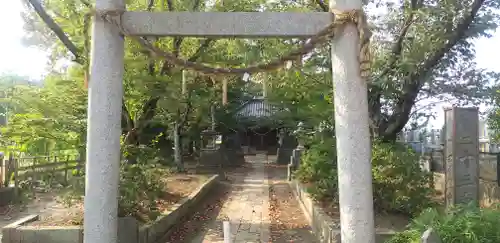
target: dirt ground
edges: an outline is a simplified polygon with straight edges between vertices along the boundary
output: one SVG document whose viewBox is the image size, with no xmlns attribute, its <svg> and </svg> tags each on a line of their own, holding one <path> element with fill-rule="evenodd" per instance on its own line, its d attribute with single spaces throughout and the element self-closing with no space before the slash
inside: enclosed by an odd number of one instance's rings
<svg viewBox="0 0 500 243">
<path fill-rule="evenodd" d="M 383 213 L 379 213 L 375 212 L 375 230 L 384 232 L 389 231 L 399 231 L 404 229 L 411 221 L 410 217 L 406 215 L 399 214 Z M 338 203 L 334 203 L 324 200 L 326 201 L 317 201 L 317 204 L 321 206 L 325 213 L 330 216 L 333 220 L 335 225 L 340 228 L 340 214 L 339 207 Z"/>
<path fill-rule="evenodd" d="M 61 192 L 52 192 L 36 193 L 35 199 L 26 204 L 21 210 L 15 206 L 11 206 L 0 208 L 0 228 L 5 226 L 25 216 L 33 214 L 39 214 L 41 219 L 40 221 L 33 222 L 32 225 L 47 226 L 57 226 L 76 225 L 81 224 L 83 216 L 83 202 L 77 202 L 69 207 L 62 202 Z M 165 194 L 161 199 L 157 201 L 158 208 L 167 210 L 173 205 L 194 191 L 209 178 L 209 174 L 200 175 L 187 173 L 189 174 L 177 174 L 171 175 L 165 180 L 167 188 Z"/>
<path fill-rule="evenodd" d="M 68 209 L 57 200 L 58 195 L 57 192 L 48 192 L 44 193 L 38 193 L 36 198 L 32 201 L 21 207 L 17 206 L 7 206 L 0 208 L 0 228 L 1 228 L 22 218 L 29 215 L 36 214 L 40 215 L 42 217 L 47 217 L 51 215 L 62 217 L 75 210 L 76 209 Z"/>
<path fill-rule="evenodd" d="M 303 242 L 316 243 L 317 241 L 313 234 L 311 229 L 298 201 L 294 195 L 286 179 L 286 173 L 287 171 L 286 166 L 269 165 L 268 168 L 268 175 L 270 186 L 269 192 L 270 196 L 270 205 L 271 229 L 271 241 L 274 243 L 297 242 Z"/>
<path fill-rule="evenodd" d="M 193 214 L 189 216 L 180 224 L 175 227 L 171 232 L 162 242 L 171 243 L 185 243 L 202 242 L 202 240 L 198 237 L 207 233 L 208 229 L 213 226 L 213 222 L 219 220 L 224 216 L 220 213 L 225 202 L 227 201 L 232 188 L 231 182 L 235 181 L 239 177 L 246 175 L 250 169 L 244 165 L 242 167 L 236 168 L 232 168 L 225 170 L 226 181 L 219 184 L 220 186 L 213 188 L 207 197 L 203 201 L 203 202 L 193 209 Z M 222 232 L 222 228 L 220 227 L 215 230 Z"/>
<path fill-rule="evenodd" d="M 405 229 L 405 228 L 411 221 L 410 217 L 404 215 L 396 214 L 388 214 L 390 213 L 385 214 L 375 213 L 375 229 L 382 232 L 389 231 L 400 231 Z M 326 214 L 333 218 L 334 222 L 340 227 L 340 215 L 339 208 L 337 204 L 329 204 L 324 202 L 321 203 Z"/>
</svg>

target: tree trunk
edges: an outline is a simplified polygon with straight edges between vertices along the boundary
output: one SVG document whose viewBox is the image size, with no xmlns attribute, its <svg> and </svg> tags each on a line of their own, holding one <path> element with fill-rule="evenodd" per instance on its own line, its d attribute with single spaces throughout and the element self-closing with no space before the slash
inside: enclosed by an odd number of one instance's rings
<svg viewBox="0 0 500 243">
<path fill-rule="evenodd" d="M 177 170 L 180 172 L 184 171 L 184 166 L 182 158 L 182 149 L 181 142 L 182 144 L 181 136 L 180 131 L 181 133 L 181 128 L 178 122 L 176 122 L 174 126 L 174 160 L 177 167 Z"/>
<path fill-rule="evenodd" d="M 215 131 L 216 127 L 215 114 L 215 104 L 212 104 L 211 108 L 210 106 L 211 120 L 211 130 L 214 131 Z"/>
<path fill-rule="evenodd" d="M 125 158 L 128 164 L 136 164 L 137 162 L 138 153 L 137 149 L 138 143 L 138 135 L 135 128 L 131 129 L 126 135 L 124 139 L 123 145 L 124 147 L 127 151 L 126 157 Z"/>
<path fill-rule="evenodd" d="M 79 144 L 81 144 L 80 148 L 78 148 L 79 160 L 79 162 L 83 165 L 86 161 L 86 157 L 87 147 L 85 146 L 87 139 L 87 134 L 86 130 L 84 131 L 83 131 L 82 135 L 81 135 Z M 80 169 L 83 170 L 84 168 Z"/>
<path fill-rule="evenodd" d="M 372 88 L 369 94 L 369 103 L 370 123 L 371 133 L 374 138 L 378 138 L 384 141 L 391 142 L 396 140 L 398 134 L 406 125 L 410 118 L 412 109 L 415 105 L 415 101 L 420 91 L 423 81 L 412 79 L 406 83 L 412 84 L 406 87 L 403 94 L 399 98 L 393 108 L 393 112 L 390 116 L 383 114 L 381 102 L 382 91 L 377 88 Z"/>
<path fill-rule="evenodd" d="M 121 121 L 122 131 L 122 135 L 125 135 L 123 145 L 128 151 L 126 158 L 128 164 L 136 164 L 138 154 L 137 147 L 140 143 L 141 132 L 143 128 L 147 126 L 154 117 L 156 113 L 157 104 L 160 98 L 158 97 L 150 97 L 144 104 L 135 123 L 134 120 L 131 116 L 125 103 L 126 102 L 122 102 L 122 117 Z"/>
<path fill-rule="evenodd" d="M 191 137 L 188 143 L 188 153 L 191 155 L 193 155 L 195 151 L 194 150 L 195 143 Z"/>
<path fill-rule="evenodd" d="M 441 48 L 437 48 L 435 52 L 430 55 L 411 73 L 405 76 L 404 84 L 402 88 L 402 93 L 396 100 L 392 110 L 392 114 L 384 114 L 381 108 L 381 103 L 382 91 L 375 87 L 371 87 L 369 98 L 372 133 L 375 136 L 387 141 L 394 141 L 399 133 L 410 119 L 412 107 L 415 105 L 415 101 L 422 87 L 429 78 L 435 68 L 452 49 L 461 41 L 467 38 L 467 32 L 471 27 L 481 7 L 485 4 L 485 0 L 474 0 L 471 4 L 469 12 L 461 17 L 455 28 L 447 29 L 447 39 Z M 403 41 L 413 20 L 413 14 L 409 14 L 401 30 L 398 40 L 394 44 L 390 63 L 387 68 L 383 73 L 387 76 L 391 75 L 391 72 L 398 69 L 393 68 L 401 57 Z M 417 9 L 421 6 L 415 2 L 412 6 L 413 9 Z"/>
</svg>

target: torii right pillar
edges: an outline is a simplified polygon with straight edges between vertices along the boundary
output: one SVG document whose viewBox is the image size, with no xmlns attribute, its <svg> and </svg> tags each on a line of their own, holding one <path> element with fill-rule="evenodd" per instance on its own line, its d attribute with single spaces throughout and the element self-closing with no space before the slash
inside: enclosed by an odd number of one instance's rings
<svg viewBox="0 0 500 243">
<path fill-rule="evenodd" d="M 359 50 L 359 35 L 355 25 L 346 25 L 341 33 L 332 40 L 331 47 L 335 111 L 335 131 L 336 137 L 339 191 L 339 198 L 341 229 L 341 243 L 375 243 L 375 235 L 371 163 L 371 143 L 369 130 L 368 95 L 366 81 L 361 78 L 358 58 Z M 342 11 L 362 8 L 362 0 L 330 0 L 329 8 Z"/>
</svg>

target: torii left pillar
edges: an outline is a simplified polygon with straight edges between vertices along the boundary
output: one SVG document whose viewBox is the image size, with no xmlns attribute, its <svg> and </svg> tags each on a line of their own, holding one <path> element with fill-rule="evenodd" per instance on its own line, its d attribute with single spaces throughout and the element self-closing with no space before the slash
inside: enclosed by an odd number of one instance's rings
<svg viewBox="0 0 500 243">
<path fill-rule="evenodd" d="M 84 243 L 116 243 L 118 222 L 117 216 L 118 208 L 118 193 L 120 154 L 121 116 L 123 88 L 124 58 L 124 37 L 110 24 L 96 17 L 93 20 L 90 80 L 89 84 L 88 105 L 87 148 L 86 177 L 84 207 Z M 95 0 L 95 10 L 125 10 L 125 4 L 123 0 Z"/>
</svg>

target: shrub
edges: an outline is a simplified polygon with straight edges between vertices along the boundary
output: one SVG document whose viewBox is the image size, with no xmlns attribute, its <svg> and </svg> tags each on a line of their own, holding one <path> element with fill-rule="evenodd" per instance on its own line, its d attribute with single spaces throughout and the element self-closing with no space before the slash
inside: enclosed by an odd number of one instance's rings
<svg viewBox="0 0 500 243">
<path fill-rule="evenodd" d="M 309 191 L 314 198 L 319 199 L 328 198 L 337 201 L 337 193 L 338 183 L 335 144 L 335 140 L 333 138 L 323 139 L 318 138 L 311 141 L 309 145 L 309 149 L 303 153 L 300 166 L 294 175 L 297 179 L 305 183 L 310 184 Z"/>
<path fill-rule="evenodd" d="M 432 206 L 432 202 L 431 198 L 434 193 L 434 187 L 432 184 L 432 173 L 424 172 L 420 167 L 419 160 L 419 156 L 406 146 L 399 144 L 382 143 L 375 140 L 372 150 L 372 167 L 374 198 L 374 204 L 377 209 L 383 211 L 394 212 L 412 215 L 417 215 L 426 208 Z"/>
<path fill-rule="evenodd" d="M 405 146 L 396 144 L 383 143 L 376 141 L 373 144 L 372 155 L 372 168 L 373 178 L 374 200 L 375 207 L 379 211 L 408 214 L 413 215 L 420 213 L 423 209 L 432 205 L 431 197 L 434 191 L 431 183 L 432 174 L 422 171 L 418 163 L 419 157 Z M 336 202 L 338 199 L 338 180 L 334 137 L 322 138 L 318 137 L 310 142 L 310 148 L 304 152 L 300 166 L 295 175 L 298 180 L 310 185 L 309 190 L 313 197 L 322 200 L 326 199 Z"/>
<path fill-rule="evenodd" d="M 154 215 L 140 215 L 143 213 L 153 212 L 157 211 L 156 204 L 156 200 L 161 197 L 165 190 L 165 184 L 163 181 L 166 174 L 165 169 L 153 166 L 134 164 L 135 165 L 122 164 L 120 175 L 119 195 L 119 210 L 118 214 L 122 217 L 127 216 L 138 216 L 142 217 L 146 216 L 150 220 L 154 220 L 158 215 L 154 213 Z"/>
<path fill-rule="evenodd" d="M 151 146 L 145 145 L 122 145 L 122 150 L 124 158 L 126 163 L 133 164 L 156 164 L 162 162 L 166 159 L 161 156 L 161 154 L 158 149 Z"/>
<path fill-rule="evenodd" d="M 170 172 L 170 169 L 153 165 L 130 164 L 122 163 L 120 170 L 118 213 L 119 217 L 130 216 L 135 217 L 142 221 L 148 221 L 155 220 L 160 214 L 157 208 L 156 200 L 162 197 L 166 190 L 166 184 L 164 180 Z M 70 207 L 77 201 L 82 201 L 85 189 L 85 175 L 80 175 L 72 178 L 70 189 L 63 198 L 63 203 Z M 76 224 L 81 224 L 81 221 Z"/>
<path fill-rule="evenodd" d="M 388 243 L 415 243 L 420 242 L 420 238 L 424 231 L 432 227 L 439 236 L 443 243 L 495 243 L 500 242 L 500 232 L 499 228 L 500 222 L 500 206 L 489 208 L 481 209 L 471 204 L 456 207 L 444 213 L 440 213 L 435 209 L 429 209 L 425 211 L 411 223 L 409 229 L 405 231 L 397 233 Z"/>
</svg>

